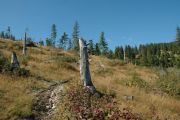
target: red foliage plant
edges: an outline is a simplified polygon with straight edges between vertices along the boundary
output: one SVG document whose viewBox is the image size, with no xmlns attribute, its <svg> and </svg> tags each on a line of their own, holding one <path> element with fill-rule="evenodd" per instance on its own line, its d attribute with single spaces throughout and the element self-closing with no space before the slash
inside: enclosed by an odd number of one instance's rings
<svg viewBox="0 0 180 120">
<path fill-rule="evenodd" d="M 135 114 L 132 113 L 129 109 L 125 108 L 121 111 L 117 106 L 117 101 L 116 103 L 115 98 L 109 95 L 104 95 L 103 97 L 99 98 L 97 98 L 91 95 L 88 90 L 82 87 L 77 88 L 73 87 L 68 92 L 67 96 L 68 101 L 67 101 L 65 106 L 67 107 L 66 109 L 71 113 L 71 117 L 78 120 L 84 119 L 97 120 L 118 120 L 122 119 L 127 120 L 142 120 L 139 115 Z M 71 119 L 70 117 L 69 119 Z"/>
</svg>

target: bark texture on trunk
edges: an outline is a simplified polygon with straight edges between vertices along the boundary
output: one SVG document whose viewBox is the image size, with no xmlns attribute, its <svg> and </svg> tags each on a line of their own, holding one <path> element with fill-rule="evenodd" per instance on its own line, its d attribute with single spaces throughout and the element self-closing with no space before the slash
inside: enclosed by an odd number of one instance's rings
<svg viewBox="0 0 180 120">
<path fill-rule="evenodd" d="M 89 89 L 92 94 L 97 96 L 98 97 L 100 96 L 98 92 L 97 93 L 96 89 L 93 84 L 91 80 L 91 77 L 89 67 L 89 62 L 88 57 L 87 46 L 86 42 L 82 39 L 79 39 L 80 55 L 80 70 L 81 80 L 82 80 L 85 87 Z"/>
</svg>

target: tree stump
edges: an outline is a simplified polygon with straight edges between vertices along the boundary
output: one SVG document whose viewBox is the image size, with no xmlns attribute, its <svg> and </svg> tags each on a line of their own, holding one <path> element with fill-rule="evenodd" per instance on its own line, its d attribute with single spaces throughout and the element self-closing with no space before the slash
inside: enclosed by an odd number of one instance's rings
<svg viewBox="0 0 180 120">
<path fill-rule="evenodd" d="M 26 55 L 26 48 L 27 50 L 26 45 L 26 40 L 27 36 L 25 31 L 25 36 L 23 46 L 23 55 Z"/>
<path fill-rule="evenodd" d="M 91 80 L 91 77 L 89 67 L 88 55 L 87 46 L 86 42 L 82 39 L 79 39 L 80 55 L 80 72 L 81 80 L 82 80 L 85 87 L 86 88 L 95 96 L 98 97 L 100 97 L 100 93 L 98 93 Z"/>
<path fill-rule="evenodd" d="M 15 52 L 12 52 L 11 61 L 12 70 L 13 69 L 20 68 L 20 66 Z"/>
</svg>

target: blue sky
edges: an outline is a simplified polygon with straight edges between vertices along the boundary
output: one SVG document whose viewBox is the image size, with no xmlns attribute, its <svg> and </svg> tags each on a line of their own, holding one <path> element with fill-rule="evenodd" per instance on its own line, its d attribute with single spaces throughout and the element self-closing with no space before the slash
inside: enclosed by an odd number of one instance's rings
<svg viewBox="0 0 180 120">
<path fill-rule="evenodd" d="M 176 28 L 178 26 L 180 26 L 180 0 L 0 0 L 0 31 L 8 29 L 6 28 L 11 25 L 12 33 L 19 38 L 21 38 L 26 28 L 28 27 L 30 36 L 37 41 L 41 38 L 44 39 L 50 36 L 51 26 L 54 22 L 57 26 L 58 32 L 58 40 L 63 33 L 63 32 L 67 32 L 71 38 L 73 25 L 76 20 L 80 23 L 80 36 L 88 40 L 91 39 L 96 42 L 98 41 L 100 32 L 104 31 L 106 39 L 111 49 L 118 45 L 126 45 L 124 44 L 136 45 L 148 43 L 167 42 L 175 40 Z"/>
</svg>

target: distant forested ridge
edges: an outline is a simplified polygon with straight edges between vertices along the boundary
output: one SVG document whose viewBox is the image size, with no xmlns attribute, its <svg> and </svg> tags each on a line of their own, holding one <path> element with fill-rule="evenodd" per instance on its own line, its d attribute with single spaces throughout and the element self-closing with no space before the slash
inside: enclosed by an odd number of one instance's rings
<svg viewBox="0 0 180 120">
<path fill-rule="evenodd" d="M 137 65 L 153 66 L 168 67 L 180 67 L 180 47 L 176 41 L 175 42 L 165 43 L 156 43 L 152 44 L 140 45 L 139 48 L 135 47 L 127 46 L 125 48 L 125 53 L 126 61 Z M 122 47 L 116 47 L 114 57 L 123 60 L 124 58 L 122 54 L 117 54 L 118 52 L 120 53 L 124 52 L 123 51 Z"/>
</svg>

